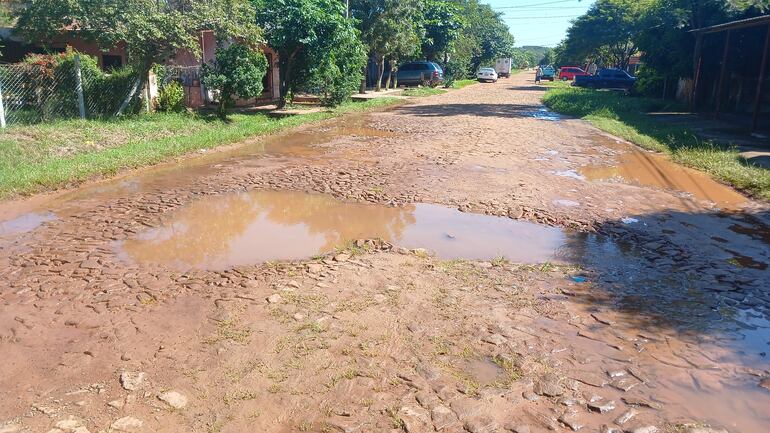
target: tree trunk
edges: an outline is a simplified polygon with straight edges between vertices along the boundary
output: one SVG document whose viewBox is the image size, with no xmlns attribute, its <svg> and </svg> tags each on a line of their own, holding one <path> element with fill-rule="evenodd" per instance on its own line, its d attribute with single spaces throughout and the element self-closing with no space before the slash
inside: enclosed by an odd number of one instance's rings
<svg viewBox="0 0 770 433">
<path fill-rule="evenodd" d="M 278 104 L 278 109 L 283 109 L 286 105 L 289 88 L 293 78 L 293 72 L 296 55 L 301 51 L 302 47 L 301 46 L 295 48 L 293 52 L 287 55 L 286 53 L 279 53 L 279 70 L 280 84 L 279 82 L 280 98 Z"/>
<path fill-rule="evenodd" d="M 395 61 L 391 59 L 390 64 L 389 73 L 385 87 L 386 90 L 391 88 L 391 84 L 393 81 L 394 67 Z"/>
<path fill-rule="evenodd" d="M 363 69 L 363 78 L 362 78 L 359 92 L 360 94 L 364 94 L 366 93 L 366 89 L 368 72 L 368 60 L 367 58 L 367 62 Z"/>
<path fill-rule="evenodd" d="M 378 57 L 377 62 L 378 69 L 377 80 L 376 84 L 375 89 L 377 92 L 381 91 L 382 84 L 382 80 L 384 73 L 385 59 L 385 55 Z"/>
</svg>

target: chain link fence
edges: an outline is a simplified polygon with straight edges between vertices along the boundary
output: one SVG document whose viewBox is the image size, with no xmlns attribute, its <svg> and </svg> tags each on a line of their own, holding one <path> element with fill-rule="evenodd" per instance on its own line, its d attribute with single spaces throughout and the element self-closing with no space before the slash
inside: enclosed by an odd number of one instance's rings
<svg viewBox="0 0 770 433">
<path fill-rule="evenodd" d="M 62 119 L 91 119 L 112 117 L 141 107 L 141 93 L 139 76 L 129 71 L 119 71 L 112 74 L 94 73 L 91 69 L 81 70 L 79 58 L 73 64 L 55 68 L 43 68 L 38 65 L 21 63 L 0 65 L 0 126 L 5 126 L 32 124 Z"/>
</svg>

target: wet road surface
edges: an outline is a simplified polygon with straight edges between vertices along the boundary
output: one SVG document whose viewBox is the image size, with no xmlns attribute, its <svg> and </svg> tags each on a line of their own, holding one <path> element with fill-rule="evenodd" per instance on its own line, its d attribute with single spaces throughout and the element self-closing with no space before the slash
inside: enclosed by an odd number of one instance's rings
<svg viewBox="0 0 770 433">
<path fill-rule="evenodd" d="M 605 135 L 583 123 L 551 114 L 538 103 L 541 90 L 520 76 L 491 85 L 480 85 L 377 113 L 347 117 L 45 197 L 3 204 L 0 228 L 0 301 L 0 348 L 8 360 L 0 369 L 0 425 L 44 431 L 72 415 L 95 431 L 125 415 L 145 421 L 138 431 L 206 431 L 218 425 L 226 431 L 246 431 L 252 423 L 270 431 L 322 431 L 326 424 L 380 431 L 396 418 L 417 431 L 492 431 L 514 422 L 533 430 L 585 428 L 597 432 L 602 424 L 629 431 L 652 426 L 662 429 L 696 423 L 725 427 L 731 432 L 761 433 L 770 425 L 770 276 L 770 249 L 767 205 L 754 202 L 699 173 Z M 184 389 L 193 407 L 173 422 L 165 415 L 150 421 L 157 389 Z M 142 395 L 117 382 L 116 371 L 144 370 L 155 378 Z M 321 364 L 326 372 L 341 369 L 331 385 L 307 374 Z M 303 349 L 284 360 L 282 347 L 301 336 Z M 231 378 L 247 366 L 260 373 L 249 383 Z M 383 325 L 393 333 L 363 339 L 347 325 L 369 334 Z M 376 367 L 360 361 L 391 359 Z M 256 360 L 248 354 L 274 352 Z M 264 406 L 258 415 L 248 404 Z M 329 405 L 313 404 L 320 395 Z"/>
</svg>

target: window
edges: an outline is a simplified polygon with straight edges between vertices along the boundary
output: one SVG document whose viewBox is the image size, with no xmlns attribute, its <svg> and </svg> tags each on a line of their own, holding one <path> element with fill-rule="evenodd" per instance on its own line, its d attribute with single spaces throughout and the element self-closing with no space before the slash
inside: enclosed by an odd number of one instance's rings
<svg viewBox="0 0 770 433">
<path fill-rule="evenodd" d="M 121 56 L 104 54 L 102 57 L 102 70 L 108 71 L 121 68 L 123 65 Z"/>
</svg>

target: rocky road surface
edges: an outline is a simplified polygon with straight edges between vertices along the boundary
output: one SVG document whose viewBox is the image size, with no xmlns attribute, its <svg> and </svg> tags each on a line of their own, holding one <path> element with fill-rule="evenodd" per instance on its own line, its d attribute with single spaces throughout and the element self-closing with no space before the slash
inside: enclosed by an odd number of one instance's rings
<svg viewBox="0 0 770 433">
<path fill-rule="evenodd" d="M 770 425 L 770 301 L 768 208 L 718 185 L 687 192 L 664 187 L 680 178 L 697 178 L 697 173 L 652 164 L 645 168 L 659 184 L 613 176 L 597 180 L 586 168 L 613 167 L 636 149 L 581 122 L 548 113 L 539 101 L 544 89 L 523 74 L 492 84 L 480 84 L 373 113 L 345 117 L 61 193 L 0 205 L 0 390 L 0 432 L 451 432 L 514 432 L 579 431 L 609 433 L 764 433 Z M 398 206 L 429 202 L 475 213 L 529 221 L 564 229 L 566 242 L 551 263 L 512 263 L 506 260 L 444 260 L 428 252 L 365 236 L 328 253 L 303 259 L 204 269 L 130 260 L 120 246 L 157 228 L 182 209 L 226 195 L 258 190 L 300 191 L 326 195 L 343 201 Z M 217 222 L 216 211 L 208 224 L 224 243 L 232 221 Z M 297 218 L 313 219 L 311 208 Z"/>
</svg>

